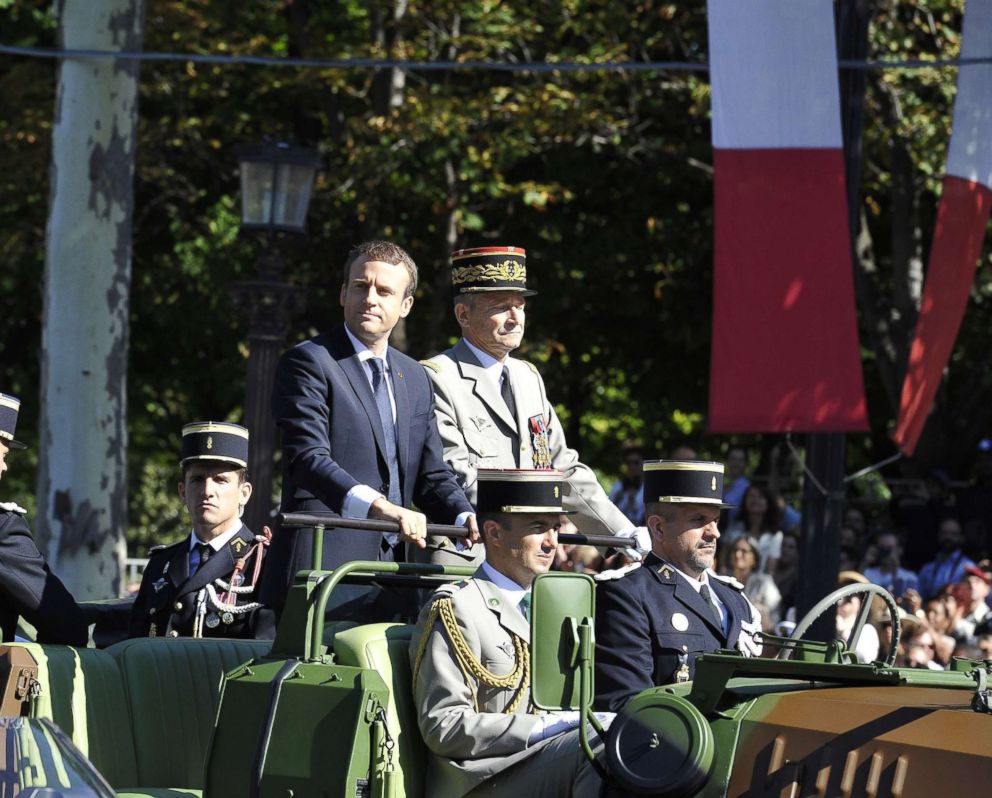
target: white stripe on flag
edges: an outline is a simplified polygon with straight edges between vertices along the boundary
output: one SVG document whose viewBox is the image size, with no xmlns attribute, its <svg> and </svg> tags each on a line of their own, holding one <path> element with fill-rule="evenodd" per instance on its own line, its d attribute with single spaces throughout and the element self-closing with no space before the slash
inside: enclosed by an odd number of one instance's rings
<svg viewBox="0 0 992 798">
<path fill-rule="evenodd" d="M 713 147 L 726 149 L 791 148 L 842 148 L 839 108 L 839 94 L 832 0 L 708 0 L 708 15 L 713 118 Z"/>
<path fill-rule="evenodd" d="M 992 188 L 992 64 L 961 65 L 959 71 L 950 145 L 946 173 Z M 992 39 L 992 0 L 967 0 L 963 25 L 963 40 L 961 54 L 963 58 L 988 56 Z"/>
</svg>

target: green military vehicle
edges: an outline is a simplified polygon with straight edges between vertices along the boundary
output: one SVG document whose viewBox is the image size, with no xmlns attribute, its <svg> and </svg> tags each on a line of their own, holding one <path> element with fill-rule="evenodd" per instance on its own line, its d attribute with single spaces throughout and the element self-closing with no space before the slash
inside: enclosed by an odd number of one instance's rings
<svg viewBox="0 0 992 798">
<path fill-rule="evenodd" d="M 415 720 L 408 649 L 412 627 L 400 624 L 324 624 L 329 594 L 343 581 L 376 579 L 421 587 L 469 575 L 468 569 L 424 565 L 356 562 L 333 572 L 303 571 L 294 584 L 274 643 L 235 640 L 150 638 L 124 641 L 102 650 L 22 643 L 5 645 L 0 757 L 0 797 L 53 798 L 60 796 L 147 796 L 389 798 L 444 798 L 423 793 L 427 754 Z M 867 618 L 867 600 L 848 642 L 823 644 L 800 639 L 812 617 L 852 591 L 885 592 L 870 585 L 853 585 L 831 594 L 786 639 L 766 636 L 765 645 L 780 648 L 779 658 L 746 659 L 735 652 L 719 652 L 699 658 L 694 682 L 648 690 L 633 699 L 606 732 L 603 762 L 619 794 L 659 796 L 928 796 L 943 789 L 981 795 L 992 780 L 992 700 L 987 684 L 992 662 L 956 661 L 953 670 L 941 672 L 893 667 L 894 647 L 888 663 L 858 664 L 850 652 Z M 594 588 L 588 575 L 551 573 L 535 581 L 532 614 L 533 698 L 539 708 L 588 710 L 592 694 Z"/>
</svg>

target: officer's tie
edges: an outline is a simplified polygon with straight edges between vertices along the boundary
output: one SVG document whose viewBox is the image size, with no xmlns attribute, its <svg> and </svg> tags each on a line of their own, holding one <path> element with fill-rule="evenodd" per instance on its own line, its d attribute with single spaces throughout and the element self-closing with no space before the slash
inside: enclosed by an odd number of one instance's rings
<svg viewBox="0 0 992 798">
<path fill-rule="evenodd" d="M 502 398 L 508 409 L 512 417 L 516 420 L 516 408 L 508 370 L 508 367 L 504 365 L 502 369 L 501 383 L 500 390 Z"/>
<path fill-rule="evenodd" d="M 201 542 L 196 544 L 191 551 L 189 557 L 189 576 L 192 577 L 200 567 L 208 561 L 211 555 L 212 551 L 211 547 L 207 544 Z"/>
<path fill-rule="evenodd" d="M 703 583 L 700 588 L 699 593 L 708 606 L 715 621 L 718 628 L 723 632 L 723 620 L 721 614 L 712 599 L 711 593 L 707 584 Z"/>
<path fill-rule="evenodd" d="M 518 609 L 528 622 L 530 621 L 530 613 L 532 593 L 528 590 L 523 596 L 518 604 Z"/>
<path fill-rule="evenodd" d="M 384 361 L 378 358 L 371 358 L 367 361 L 373 372 L 373 390 L 383 430 L 386 453 L 386 459 L 389 473 L 388 500 L 394 504 L 402 505 L 397 453 L 395 427 L 384 367 Z"/>
</svg>

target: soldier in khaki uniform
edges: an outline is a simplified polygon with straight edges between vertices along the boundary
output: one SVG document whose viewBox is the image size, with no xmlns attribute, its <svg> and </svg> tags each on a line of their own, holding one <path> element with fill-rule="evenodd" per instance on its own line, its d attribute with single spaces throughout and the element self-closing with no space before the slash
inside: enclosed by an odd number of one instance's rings
<svg viewBox="0 0 992 798">
<path fill-rule="evenodd" d="M 425 794 L 432 796 L 523 796 L 594 798 L 600 795 L 601 780 L 579 746 L 578 712 L 536 714 L 530 700 L 529 620 L 530 588 L 534 577 L 549 570 L 554 558 L 561 515 L 562 474 L 554 471 L 481 470 L 478 474 L 478 517 L 487 557 L 471 580 L 440 587 L 423 609 L 410 648 L 418 723 L 429 753 Z M 603 714 L 599 719 L 608 723 L 613 715 Z"/>
<path fill-rule="evenodd" d="M 580 461 L 577 453 L 567 445 L 561 424 L 548 397 L 541 375 L 532 364 L 509 356 L 521 344 L 525 323 L 525 298 L 535 292 L 526 289 L 526 262 L 524 250 L 512 246 L 458 250 L 452 256 L 452 280 L 455 293 L 454 312 L 464 337 L 452 348 L 423 362 L 434 389 L 438 426 L 444 446 L 444 457 L 458 477 L 470 501 L 476 501 L 476 473 L 479 468 L 557 469 L 565 474 L 564 508 L 576 514 L 573 520 L 581 532 L 593 534 L 637 535 L 643 551 L 650 549 L 650 539 L 643 527 L 635 534 L 635 527 L 609 500 L 592 470 Z M 447 564 L 479 563 L 483 556 L 481 543 L 463 550 L 445 538 L 432 538 L 428 549 L 432 561 Z"/>
</svg>

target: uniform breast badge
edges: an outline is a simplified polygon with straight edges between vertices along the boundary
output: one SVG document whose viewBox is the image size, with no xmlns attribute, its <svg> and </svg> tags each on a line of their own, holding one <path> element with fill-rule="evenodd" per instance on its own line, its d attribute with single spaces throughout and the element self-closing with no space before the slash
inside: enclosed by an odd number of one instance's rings
<svg viewBox="0 0 992 798">
<path fill-rule="evenodd" d="M 153 622 L 150 624 L 149 628 L 148 637 L 155 637 L 158 635 L 157 630 L 157 624 Z"/>
<path fill-rule="evenodd" d="M 165 585 L 167 581 L 164 577 L 161 577 L 152 583 L 152 588 L 155 593 L 158 593 Z"/>
<path fill-rule="evenodd" d="M 528 419 L 531 434 L 532 454 L 533 465 L 534 469 L 548 470 L 552 469 L 548 427 L 545 418 L 539 414 Z"/>
<path fill-rule="evenodd" d="M 211 612 L 206 615 L 205 624 L 207 627 L 213 629 L 220 625 L 221 620 L 215 612 Z"/>
</svg>

